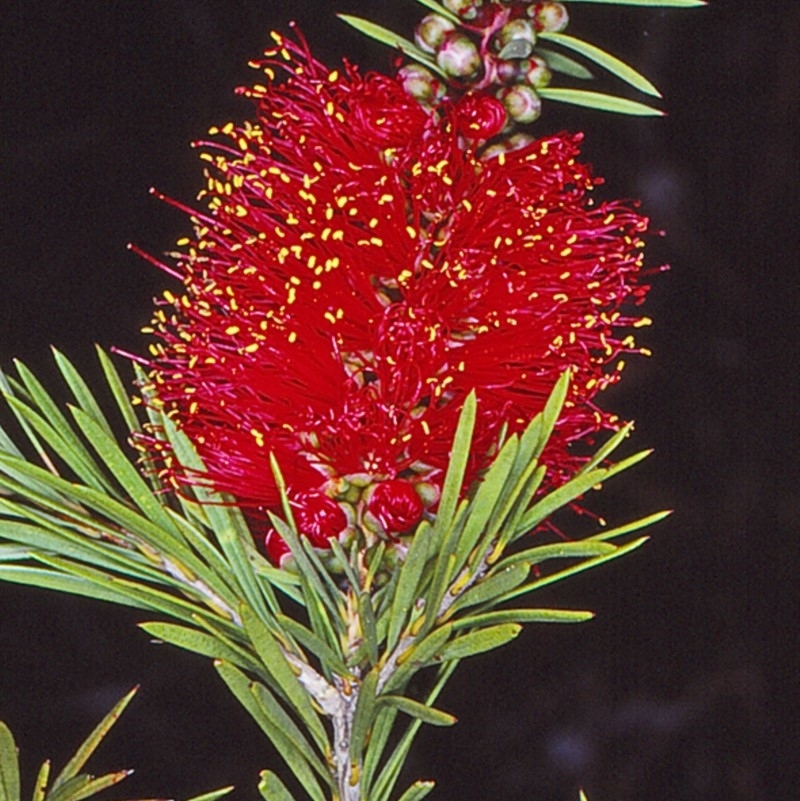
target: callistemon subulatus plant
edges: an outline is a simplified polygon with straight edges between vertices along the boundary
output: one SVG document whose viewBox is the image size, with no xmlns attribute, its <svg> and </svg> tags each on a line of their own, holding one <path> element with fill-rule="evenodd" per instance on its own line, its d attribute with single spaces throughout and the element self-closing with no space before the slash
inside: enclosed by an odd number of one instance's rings
<svg viewBox="0 0 800 801">
<path fill-rule="evenodd" d="M 345 15 L 346 22 L 400 52 L 388 75 L 319 62 L 300 33 L 273 33 L 254 84 L 240 91 L 252 105 L 247 122 L 217 124 L 196 145 L 205 164 L 205 184 L 195 203 L 164 197 L 189 215 L 193 228 L 165 258 L 146 257 L 180 281 L 156 301 L 149 356 L 132 358 L 138 394 L 133 403 L 112 359 L 100 351 L 101 363 L 134 448 L 116 442 L 113 425 L 71 363 L 57 351 L 56 362 L 75 398 L 67 417 L 25 366 L 2 380 L 11 407 L 42 463 L 32 464 L 6 433 L 0 439 L 0 577 L 127 604 L 174 620 L 141 624 L 153 637 L 213 658 L 223 680 L 271 740 L 297 781 L 293 790 L 316 801 L 389 801 L 419 724 L 450 725 L 456 718 L 432 705 L 459 660 L 513 640 L 525 622 L 580 622 L 592 613 L 515 605 L 517 598 L 634 549 L 645 540 L 632 533 L 664 516 L 657 514 L 576 538 L 550 518 L 561 507 L 589 508 L 587 493 L 646 454 L 609 461 L 631 427 L 601 403 L 603 390 L 620 379 L 628 355 L 647 353 L 633 335 L 650 320 L 639 310 L 649 288 L 642 253 L 649 224 L 634 202 L 610 199 L 580 155 L 582 133 L 549 133 L 541 127 L 551 101 L 634 115 L 661 113 L 642 102 L 574 87 L 597 67 L 651 97 L 657 90 L 632 67 L 566 31 L 571 15 L 561 2 L 425 1 L 426 14 L 409 40 L 365 19 Z M 260 789 L 265 799 L 285 801 L 293 796 L 275 772 L 263 771 Z M 403 801 L 423 798 L 434 783 L 418 780 L 402 796 Z M 633 5 L 700 5 L 692 0 L 628 1 Z"/>
</svg>

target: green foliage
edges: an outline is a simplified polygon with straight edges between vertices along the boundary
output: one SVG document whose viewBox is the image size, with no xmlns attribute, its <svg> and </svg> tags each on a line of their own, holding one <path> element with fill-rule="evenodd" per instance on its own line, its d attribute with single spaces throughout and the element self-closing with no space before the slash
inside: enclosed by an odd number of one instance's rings
<svg viewBox="0 0 800 801">
<path fill-rule="evenodd" d="M 642 74 L 615 56 L 592 44 L 574 36 L 558 32 L 541 32 L 532 51 L 546 62 L 552 71 L 580 80 L 590 80 L 595 76 L 585 65 L 561 51 L 566 50 L 578 55 L 642 93 L 657 98 L 662 97 L 657 88 Z M 545 87 L 536 89 L 541 98 L 607 112 L 637 116 L 663 115 L 661 111 L 646 104 L 615 95 L 563 87 Z M 401 51 L 408 58 L 421 64 L 447 80 L 447 75 L 441 70 L 436 61 L 413 42 L 371 21 L 353 15 L 339 14 L 339 18 L 366 36 L 380 43 Z M 706 5 L 705 0 L 571 0 L 571 2 L 600 3 L 615 5 L 647 7 L 697 7 Z M 435 0 L 417 0 L 422 6 L 458 25 L 462 24 L 460 18 Z M 541 42 L 557 46 L 555 50 L 541 46 Z"/>
<path fill-rule="evenodd" d="M 159 618 L 140 624 L 149 636 L 212 659 L 222 680 L 271 741 L 311 801 L 363 799 L 389 801 L 415 735 L 422 723 L 448 727 L 456 718 L 433 705 L 459 661 L 513 641 L 526 622 L 573 623 L 591 619 L 591 612 L 507 605 L 543 587 L 616 558 L 641 545 L 646 538 L 629 536 L 666 515 L 661 512 L 575 541 L 526 536 L 553 513 L 647 456 L 644 451 L 609 466 L 607 460 L 628 435 L 627 428 L 614 435 L 571 481 L 544 493 L 545 468 L 538 461 L 558 418 L 569 387 L 569 374 L 561 377 L 542 413 L 522 432 L 507 437 L 475 486 L 463 485 L 477 407 L 474 395 L 464 403 L 436 516 L 399 544 L 383 541 L 362 551 L 336 544 L 323 556 L 298 532 L 284 491 L 283 515 L 270 520 L 292 550 L 293 568 L 278 571 L 257 552 L 243 516 L 230 499 L 200 485 L 178 495 L 164 491 L 156 473 L 141 479 L 136 454 L 118 443 L 112 432 L 120 426 L 167 440 L 181 463 L 199 471 L 204 468 L 186 437 L 152 404 L 144 410 L 129 403 L 112 359 L 100 352 L 101 365 L 119 417 L 107 416 L 84 381 L 60 353 L 55 360 L 75 403 L 65 415 L 34 376 L 20 364 L 16 376 L 0 375 L 8 405 L 23 434 L 18 442 L 0 428 L 0 579 L 80 594 L 134 607 Z M 107 729 L 105 721 L 57 778 L 46 796 L 47 768 L 40 773 L 36 801 L 74 801 L 113 779 L 78 779 L 78 772 Z M 8 801 L 18 801 L 14 751 L 8 730 L 1 730 L 0 781 Z M 290 793 L 273 773 L 263 772 L 259 790 L 264 798 L 288 801 Z M 432 672 L 428 691 L 415 697 L 409 686 L 420 671 Z M 433 784 L 419 781 L 404 792 L 403 799 L 423 798 Z M 272 464 L 279 487 L 285 488 L 278 464 Z"/>
<path fill-rule="evenodd" d="M 94 752 L 114 725 L 134 696 L 138 688 L 134 688 L 117 702 L 83 742 L 73 756 L 50 783 L 51 764 L 49 759 L 42 763 L 35 780 L 32 801 L 81 801 L 96 795 L 120 782 L 133 772 L 129 770 L 122 770 L 96 777 L 90 774 L 80 772 Z M 5 723 L 0 720 L 0 801 L 21 801 L 21 794 L 18 757 L 18 750 L 11 732 Z M 226 787 L 193 798 L 188 801 L 215 801 L 230 792 L 234 787 Z"/>
</svg>

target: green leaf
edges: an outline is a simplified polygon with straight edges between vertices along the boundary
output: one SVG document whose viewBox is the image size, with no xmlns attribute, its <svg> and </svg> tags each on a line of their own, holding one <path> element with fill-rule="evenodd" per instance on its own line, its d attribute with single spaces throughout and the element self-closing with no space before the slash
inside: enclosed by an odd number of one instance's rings
<svg viewBox="0 0 800 801">
<path fill-rule="evenodd" d="M 53 782 L 51 792 L 47 796 L 52 796 L 52 791 L 57 789 L 69 780 L 74 778 L 119 718 L 138 690 L 137 685 L 122 697 L 103 718 L 84 741 L 74 755 L 60 772 Z"/>
<path fill-rule="evenodd" d="M 422 5 L 428 8 L 435 13 L 459 25 L 461 24 L 461 19 L 455 14 L 450 11 L 435 0 L 416 0 Z"/>
<path fill-rule="evenodd" d="M 397 801 L 420 801 L 428 795 L 435 786 L 435 782 L 431 780 L 418 780 L 407 789 Z"/>
<path fill-rule="evenodd" d="M 656 87 L 646 78 L 637 71 L 616 57 L 596 46 L 577 38 L 566 34 L 554 32 L 541 32 L 538 37 L 574 51 L 594 62 L 633 87 L 644 93 L 659 98 L 663 97 Z"/>
<path fill-rule="evenodd" d="M 270 770 L 265 770 L 260 773 L 260 780 L 258 785 L 258 789 L 264 801 L 295 801 L 288 790 L 278 776 Z"/>
<path fill-rule="evenodd" d="M 61 575 L 53 570 L 16 565 L 6 565 L 0 564 L 0 580 L 23 585 L 31 586 L 63 592 L 73 595 L 86 597 L 141 609 L 152 609 L 145 601 L 133 599 L 121 592 L 117 592 L 109 587 L 99 586 L 93 582 L 77 576 L 69 575 Z"/>
<path fill-rule="evenodd" d="M 536 90 L 542 99 L 566 103 L 597 110 L 636 116 L 664 116 L 664 112 L 653 107 L 624 98 L 591 91 L 563 88 L 548 87 Z"/>
<path fill-rule="evenodd" d="M 57 348 L 52 348 L 54 359 L 66 383 L 80 408 L 100 425 L 110 437 L 113 437 L 113 432 L 98 403 L 84 380 L 70 361 Z"/>
<path fill-rule="evenodd" d="M 489 603 L 494 599 L 521 585 L 527 579 L 530 572 L 530 565 L 525 563 L 518 563 L 501 569 L 477 583 L 456 600 L 448 611 L 448 616 L 464 608 L 480 604 Z"/>
<path fill-rule="evenodd" d="M 32 801 L 44 801 L 46 794 L 47 783 L 49 779 L 51 764 L 50 760 L 45 760 L 40 767 L 34 785 L 34 789 L 32 797 Z"/>
<path fill-rule="evenodd" d="M 419 640 L 413 643 L 399 655 L 397 662 L 398 668 L 383 686 L 382 691 L 387 692 L 404 687 L 407 681 L 413 673 L 429 664 L 444 647 L 452 633 L 452 624 L 448 623 L 435 629 Z"/>
<path fill-rule="evenodd" d="M 644 544 L 650 538 L 643 537 L 614 549 L 611 553 L 586 560 L 557 572 L 520 586 L 500 598 L 496 599 L 496 603 L 499 604 L 511 599 L 555 583 L 576 574 L 593 568 L 624 555 Z"/>
<path fill-rule="evenodd" d="M 455 716 L 406 697 L 395 695 L 382 695 L 379 699 L 380 703 L 395 708 L 404 713 L 425 723 L 436 726 L 452 726 L 458 721 Z"/>
<path fill-rule="evenodd" d="M 6 724 L 0 720 L 0 801 L 20 801 L 20 787 L 18 757 L 18 751 L 12 733 Z"/>
<path fill-rule="evenodd" d="M 193 797 L 186 801 L 214 801 L 227 795 L 236 788 L 232 785 Z"/>
<path fill-rule="evenodd" d="M 356 16 L 345 14 L 336 14 L 340 19 L 368 37 L 392 48 L 397 49 L 412 59 L 421 63 L 444 78 L 445 74 L 435 61 L 426 53 L 418 48 L 413 42 L 377 24 Z"/>
<path fill-rule="evenodd" d="M 370 664 L 375 665 L 378 661 L 378 656 L 379 640 L 376 623 L 375 615 L 370 594 L 367 592 L 362 592 L 358 597 L 359 614 L 364 644 L 365 644 Z"/>
<path fill-rule="evenodd" d="M 299 759 L 303 760 L 326 782 L 330 782 L 330 774 L 326 766 L 314 750 L 302 731 L 282 707 L 275 696 L 265 685 L 255 682 L 250 685 L 250 691 L 264 714 L 270 720 L 272 732 L 270 736 L 274 744 L 286 761 L 290 764 Z"/>
<path fill-rule="evenodd" d="M 396 646 L 403 628 L 408 619 L 417 596 L 421 575 L 427 561 L 432 532 L 430 525 L 427 521 L 423 521 L 418 527 L 412 538 L 405 560 L 399 569 L 399 575 L 390 613 L 390 620 L 387 638 L 386 649 L 389 653 Z"/>
<path fill-rule="evenodd" d="M 106 381 L 110 389 L 128 430 L 132 432 L 141 430 L 141 424 L 129 396 L 130 392 L 125 386 L 117 370 L 108 354 L 100 347 L 96 345 L 96 352 L 105 376 Z"/>
<path fill-rule="evenodd" d="M 659 522 L 672 514 L 672 510 L 664 510 L 644 517 L 636 520 L 629 523 L 606 531 L 602 531 L 597 534 L 587 538 L 587 541 L 608 541 Z"/>
<path fill-rule="evenodd" d="M 454 439 L 450 454 L 450 459 L 443 485 L 441 497 L 438 505 L 435 530 L 440 537 L 452 527 L 468 461 L 472 437 L 476 416 L 477 400 L 474 391 L 467 396 L 460 414 Z"/>
<path fill-rule="evenodd" d="M 510 555 L 497 564 L 493 569 L 492 574 L 508 569 L 513 566 L 523 564 L 526 569 L 551 559 L 573 558 L 591 558 L 612 553 L 618 548 L 614 545 L 590 539 L 585 540 L 556 542 L 548 545 L 536 546 Z"/>
<path fill-rule="evenodd" d="M 349 671 L 345 664 L 342 656 L 336 652 L 318 636 L 293 618 L 278 613 L 276 618 L 281 627 L 304 648 L 314 654 L 324 666 L 331 669 L 344 678 L 349 675 Z"/>
<path fill-rule="evenodd" d="M 585 2 L 624 5 L 655 7 L 696 7 L 708 5 L 706 0 L 570 0 L 570 2 Z"/>
<path fill-rule="evenodd" d="M 375 666 L 365 675 L 360 687 L 353 718 L 351 733 L 350 755 L 352 760 L 359 764 L 374 721 L 377 688 L 380 675 L 380 668 Z"/>
<path fill-rule="evenodd" d="M 274 635 L 248 606 L 243 606 L 241 612 L 244 627 L 267 671 L 281 691 L 308 728 L 321 751 L 325 751 L 327 743 L 327 735 L 311 703 L 308 695 L 299 682 L 295 673 Z"/>
<path fill-rule="evenodd" d="M 253 671 L 258 673 L 263 672 L 262 666 L 243 649 L 232 647 L 232 643 L 224 641 L 209 634 L 186 627 L 168 623 L 158 622 L 145 622 L 137 625 L 152 637 L 188 651 L 215 659 L 222 659 L 247 670 Z"/>
<path fill-rule="evenodd" d="M 461 659 L 491 650 L 501 646 L 516 638 L 522 629 L 522 626 L 518 624 L 506 623 L 470 632 L 457 637 L 442 648 L 437 657 L 443 661 L 447 661 L 451 659 Z"/>
<path fill-rule="evenodd" d="M 590 80 L 594 79 L 594 74 L 583 65 L 573 59 L 553 50 L 537 46 L 534 49 L 535 54 L 545 59 L 548 65 L 553 72 L 558 72 L 582 80 Z"/>
<path fill-rule="evenodd" d="M 249 561 L 244 543 L 252 538 L 241 510 L 235 506 L 230 498 L 207 490 L 196 485 L 193 489 L 195 495 L 201 503 L 206 502 L 204 510 L 220 548 L 224 554 L 230 570 L 248 603 L 264 619 L 270 619 L 260 585 L 255 576 Z M 189 469 L 204 472 L 205 468 L 192 444 L 183 432 L 179 431 L 168 417 L 162 415 L 162 423 L 167 437 L 180 464 Z"/>
<path fill-rule="evenodd" d="M 454 631 L 469 628 L 485 627 L 491 625 L 505 623 L 578 623 L 588 621 L 594 617 L 594 612 L 579 610 L 542 609 L 506 609 L 493 612 L 489 612 L 458 619 L 453 622 Z"/>
<path fill-rule="evenodd" d="M 372 801 L 387 801 L 390 795 L 405 762 L 414 738 L 422 724 L 420 720 L 414 719 L 407 728 L 384 765 L 380 774 L 374 784 L 365 786 L 364 797 Z M 458 664 L 458 660 L 453 660 L 439 667 L 433 686 L 425 699 L 425 704 L 430 706 L 434 703 Z M 370 762 L 371 742 L 365 769 L 365 776 L 367 775 Z M 384 709 L 381 714 L 394 713 L 392 709 Z M 377 759 L 371 765 L 373 771 Z"/>
<path fill-rule="evenodd" d="M 86 774 L 81 774 L 52 789 L 47 795 L 47 801 L 78 801 L 99 793 L 108 788 L 117 784 L 129 776 L 134 771 L 130 770 L 123 770 L 97 777 Z"/>
<path fill-rule="evenodd" d="M 225 683 L 236 698 L 272 742 L 276 737 L 280 738 L 281 732 L 274 724 L 273 720 L 265 711 L 262 705 L 258 702 L 251 689 L 253 684 L 242 672 L 228 663 L 218 660 L 215 664 L 215 668 Z M 285 753 L 277 744 L 276 747 L 313 801 L 325 801 L 322 791 L 314 774 L 302 754 L 296 758 L 297 750 L 290 747 Z"/>
</svg>

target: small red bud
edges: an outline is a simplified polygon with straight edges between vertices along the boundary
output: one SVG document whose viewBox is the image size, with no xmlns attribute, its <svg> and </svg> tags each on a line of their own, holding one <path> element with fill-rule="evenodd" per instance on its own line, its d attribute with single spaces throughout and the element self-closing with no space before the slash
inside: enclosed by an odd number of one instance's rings
<svg viewBox="0 0 800 801">
<path fill-rule="evenodd" d="M 280 536 L 275 529 L 270 528 L 265 535 L 264 543 L 264 547 L 268 558 L 275 566 L 282 567 L 284 559 L 291 554 L 290 548 Z"/>
<path fill-rule="evenodd" d="M 292 501 L 294 519 L 300 535 L 307 537 L 312 546 L 325 549 L 330 548 L 329 539 L 338 537 L 346 528 L 348 524 L 347 516 L 339 504 L 327 495 L 317 492 L 308 492 L 300 495 Z"/>
<path fill-rule="evenodd" d="M 400 479 L 391 479 L 375 485 L 367 503 L 367 511 L 376 518 L 387 533 L 391 534 L 404 532 L 416 525 L 422 517 L 424 507 L 421 499 L 410 482 Z"/>
</svg>

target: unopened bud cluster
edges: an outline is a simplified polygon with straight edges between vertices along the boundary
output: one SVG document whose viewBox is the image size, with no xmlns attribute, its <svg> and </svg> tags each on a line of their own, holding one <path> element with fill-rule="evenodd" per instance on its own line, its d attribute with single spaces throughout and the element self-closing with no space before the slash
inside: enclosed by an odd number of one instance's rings
<svg viewBox="0 0 800 801">
<path fill-rule="evenodd" d="M 420 21 L 415 32 L 415 41 L 418 47 L 433 59 L 447 78 L 448 86 L 423 65 L 409 64 L 400 70 L 399 77 L 407 92 L 424 105 L 434 105 L 451 89 L 457 92 L 479 92 L 494 97 L 503 105 L 507 118 L 506 133 L 510 133 L 516 124 L 527 124 L 536 120 L 542 111 L 538 90 L 550 84 L 551 72 L 546 60 L 535 52 L 538 35 L 544 32 L 560 32 L 567 26 L 569 19 L 565 6 L 558 2 L 531 2 L 527 0 L 443 0 L 444 7 L 459 19 L 458 23 L 437 13 L 429 14 Z"/>
<path fill-rule="evenodd" d="M 404 548 L 401 537 L 412 532 L 430 507 L 438 501 L 439 491 L 433 484 L 417 479 L 392 478 L 378 481 L 368 474 L 359 474 L 332 480 L 324 492 L 316 491 L 297 494 L 290 502 L 297 533 L 322 553 L 331 549 L 331 540 L 335 539 L 347 547 L 358 537 L 360 546 L 368 548 L 381 540 Z M 265 551 L 274 564 L 285 567 L 291 564 L 290 548 L 274 528 L 270 528 L 265 535 Z"/>
</svg>

